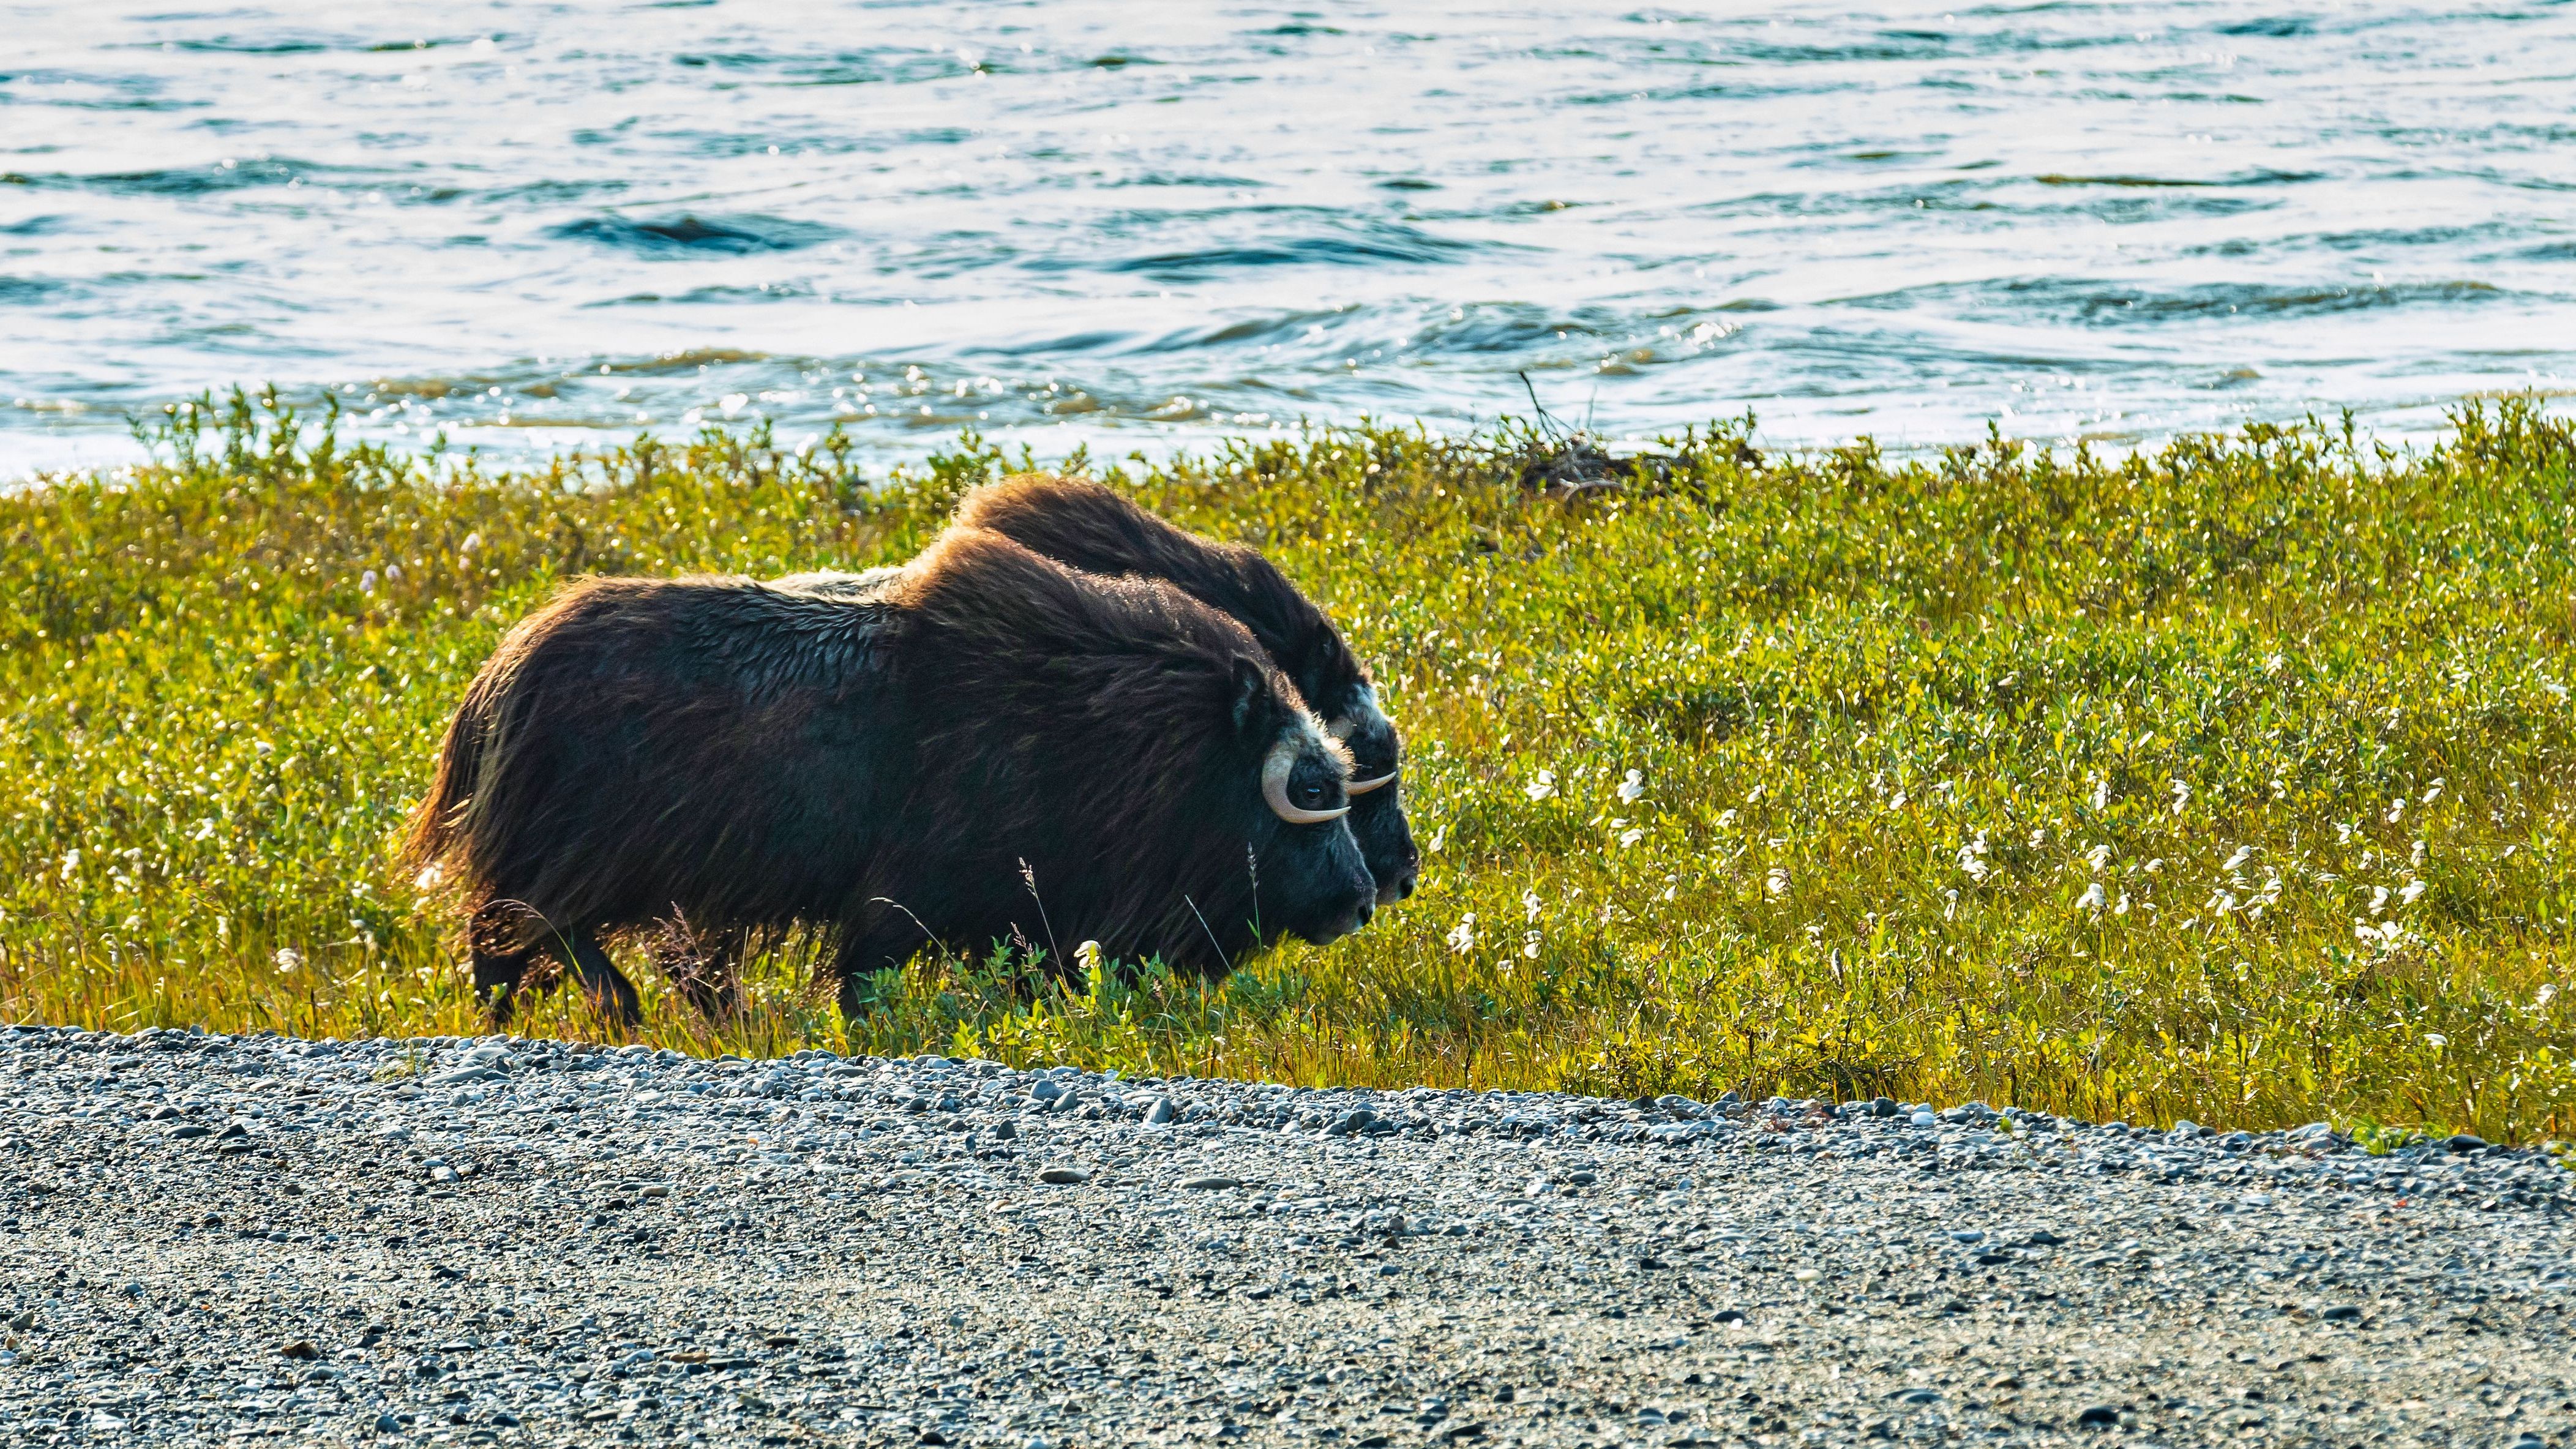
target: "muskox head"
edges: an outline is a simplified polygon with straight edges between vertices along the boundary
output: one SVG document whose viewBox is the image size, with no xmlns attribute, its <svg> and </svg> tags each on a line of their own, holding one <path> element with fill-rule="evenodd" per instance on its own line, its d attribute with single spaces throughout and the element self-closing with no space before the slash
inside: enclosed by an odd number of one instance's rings
<svg viewBox="0 0 2576 1449">
<path fill-rule="evenodd" d="M 1400 743 L 1395 728 L 1379 707 L 1373 689 L 1363 683 L 1349 694 L 1327 724 L 1327 733 L 1344 747 L 1351 762 L 1347 791 L 1353 804 L 1348 820 L 1364 861 L 1377 885 L 1376 901 L 1388 905 L 1408 897 L 1417 886 L 1420 858 L 1400 799 Z"/>
<path fill-rule="evenodd" d="M 1115 490 L 1086 479 L 1030 475 L 975 489 L 960 502 L 957 524 L 997 532 L 1046 557 L 1104 576 L 1130 575 L 1166 581 L 1244 625 L 1353 757 L 1351 828 L 1377 885 L 1376 902 L 1389 905 L 1414 891 L 1420 866 L 1396 787 L 1399 752 L 1396 732 L 1380 708 L 1365 671 L 1332 621 L 1253 547 L 1193 535 L 1148 512 Z"/>
<path fill-rule="evenodd" d="M 1262 662 L 1242 657 L 1233 662 L 1231 718 L 1243 760 L 1259 762 L 1235 797 L 1249 847 L 1255 916 L 1264 937 L 1287 933 L 1320 945 L 1360 929 L 1372 917 L 1379 891 L 1347 820 L 1354 813 L 1348 751 L 1308 712 L 1286 702 L 1284 684 Z"/>
</svg>

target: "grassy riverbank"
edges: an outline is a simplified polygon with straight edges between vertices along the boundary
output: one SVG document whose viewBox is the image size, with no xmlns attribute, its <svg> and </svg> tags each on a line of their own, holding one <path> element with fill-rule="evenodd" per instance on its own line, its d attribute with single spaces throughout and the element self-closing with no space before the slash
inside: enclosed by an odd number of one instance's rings
<svg viewBox="0 0 2576 1449">
<path fill-rule="evenodd" d="M 1395 431 L 1341 432 L 1156 468 L 1095 469 L 1192 528 L 1258 542 L 1345 624 L 1408 735 L 1407 800 L 1430 855 L 1424 892 L 1332 949 L 1287 948 L 1213 990 L 1156 976 L 1029 993 L 1007 966 L 920 962 L 864 1021 L 842 1023 L 793 953 L 759 964 L 750 1012 L 716 1028 L 655 993 L 649 1035 L 685 1049 L 943 1051 L 1293 1080 L 1995 1099 L 2101 1118 L 2426 1123 L 2517 1139 L 2576 1133 L 2576 873 L 2576 753 L 2576 429 L 2515 403 L 2463 411 L 2453 445 L 2399 458 L 2330 431 L 2261 431 L 2105 465 L 1992 446 L 1900 466 L 1865 450 L 1762 460 L 1725 433 L 1680 441 L 1669 481 L 1550 499 L 1519 482 L 1518 440 L 1442 443 Z M 973 446 L 872 491 L 833 455 L 715 439 L 568 461 L 534 479 L 422 470 L 361 448 L 295 442 L 254 402 L 216 420 L 215 443 L 116 481 L 66 479 L 0 502 L 0 1013 L 113 1027 L 190 1023 L 337 1035 L 473 1031 L 446 913 L 387 861 L 447 710 L 505 624 L 570 573 L 854 567 L 909 555 L 961 490 L 1014 464 Z M 538 1009 L 528 1030 L 596 1031 L 568 993 Z"/>
</svg>

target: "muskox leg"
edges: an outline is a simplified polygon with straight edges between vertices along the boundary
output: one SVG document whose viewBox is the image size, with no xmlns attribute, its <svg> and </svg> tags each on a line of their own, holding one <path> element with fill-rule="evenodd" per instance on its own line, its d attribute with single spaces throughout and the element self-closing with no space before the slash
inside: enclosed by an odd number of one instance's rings
<svg viewBox="0 0 2576 1449">
<path fill-rule="evenodd" d="M 576 974 L 596 1010 L 622 1028 L 631 1029 L 641 1022 L 640 1000 L 632 984 L 607 955 L 594 934 L 587 929 L 575 928 L 551 932 L 546 941 L 547 948 Z"/>
<path fill-rule="evenodd" d="M 843 938 L 830 967 L 838 982 L 839 1005 L 845 1021 L 854 1021 L 866 1014 L 872 1003 L 868 993 L 871 979 L 879 970 L 902 966 L 931 939 L 907 911 L 891 911 L 862 928 L 854 928 Z"/>
<path fill-rule="evenodd" d="M 527 969 L 535 953 L 534 948 L 517 943 L 520 937 L 516 928 L 526 911 L 514 903 L 492 902 L 479 907 L 469 920 L 468 943 L 471 956 L 474 989 L 489 1022 L 496 1027 L 507 1025 Z"/>
<path fill-rule="evenodd" d="M 677 913 L 652 940 L 650 948 L 657 964 L 677 992 L 708 1021 L 722 1021 L 739 1014 L 745 1004 L 739 964 L 750 948 L 750 929 L 736 926 L 701 932 Z"/>
<path fill-rule="evenodd" d="M 512 1016 L 516 996 L 533 953 L 529 951 L 496 954 L 477 949 L 472 952 L 473 986 L 489 1023 L 496 1028 L 506 1026 Z"/>
</svg>

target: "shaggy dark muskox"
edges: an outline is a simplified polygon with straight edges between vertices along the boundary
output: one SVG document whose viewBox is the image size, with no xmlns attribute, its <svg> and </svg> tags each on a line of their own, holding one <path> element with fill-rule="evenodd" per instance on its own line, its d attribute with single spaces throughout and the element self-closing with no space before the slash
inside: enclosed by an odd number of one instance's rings
<svg viewBox="0 0 2576 1449">
<path fill-rule="evenodd" d="M 600 947 L 603 936 L 674 920 L 713 922 L 724 932 L 812 923 L 832 931 L 844 1009 L 856 1013 L 855 985 L 933 942 L 976 953 L 1013 938 L 1063 951 L 1088 938 L 1117 960 L 1158 957 L 1180 970 L 1219 973 L 1289 932 L 1320 944 L 1366 922 L 1377 892 L 1346 823 L 1348 758 L 1241 624 L 1166 584 L 1090 576 L 981 530 L 952 529 L 909 565 L 813 590 L 729 578 L 576 582 L 510 633 L 476 678 L 447 733 L 433 786 L 415 818 L 409 856 L 449 864 L 468 888 L 475 980 L 501 1014 L 536 953 L 553 953 L 623 1017 L 637 1015 L 634 992 Z"/>
<path fill-rule="evenodd" d="M 1420 858 L 1399 799 L 1400 740 L 1379 704 L 1367 671 L 1324 613 L 1254 548 L 1211 540 L 1179 529 L 1103 485 L 1085 480 L 1032 475 L 978 488 L 963 497 L 954 523 L 997 532 L 1042 555 L 1087 572 L 1165 580 L 1245 625 L 1353 757 L 1351 826 L 1385 905 L 1407 897 L 1417 885 Z"/>
</svg>

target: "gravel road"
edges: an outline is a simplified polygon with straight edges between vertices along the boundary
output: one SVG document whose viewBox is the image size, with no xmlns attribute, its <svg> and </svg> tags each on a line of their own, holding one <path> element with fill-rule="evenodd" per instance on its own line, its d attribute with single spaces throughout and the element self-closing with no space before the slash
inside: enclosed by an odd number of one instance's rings
<svg viewBox="0 0 2576 1449">
<path fill-rule="evenodd" d="M 15 1029 L 0 1034 L 0 1254 L 0 1443 L 378 1441 L 389 1443 L 1109 1446 L 1150 1442 L 1543 1445 L 1994 1443 L 2576 1445 L 2576 1245 L 2567 1175 L 2546 1157 L 2462 1140 L 2373 1158 L 2320 1127 L 2278 1136 L 2138 1131 L 1960 1106 L 1595 1100 L 1553 1095 L 1317 1092 L 1204 1080 L 1133 1081 L 930 1058 L 691 1062 L 674 1054 L 489 1038 L 356 1043 Z"/>
</svg>

